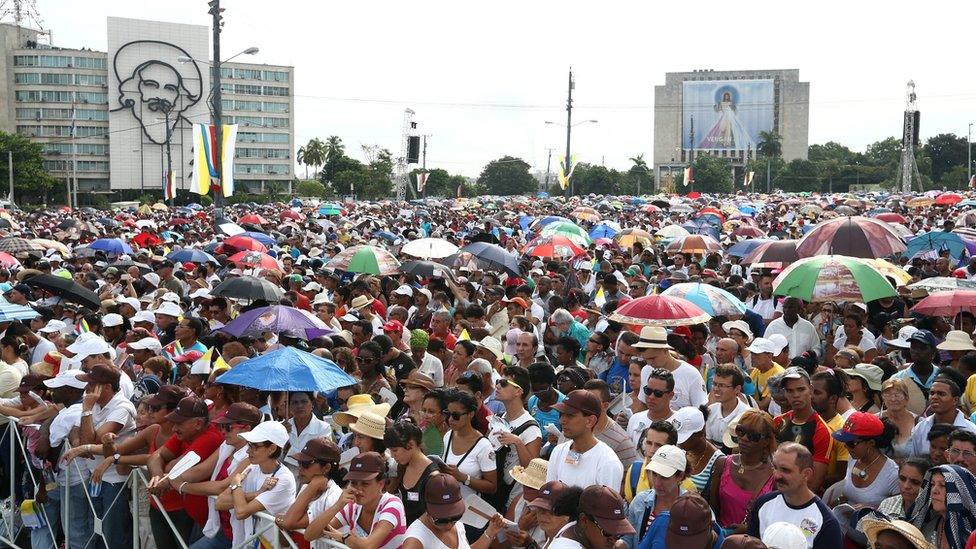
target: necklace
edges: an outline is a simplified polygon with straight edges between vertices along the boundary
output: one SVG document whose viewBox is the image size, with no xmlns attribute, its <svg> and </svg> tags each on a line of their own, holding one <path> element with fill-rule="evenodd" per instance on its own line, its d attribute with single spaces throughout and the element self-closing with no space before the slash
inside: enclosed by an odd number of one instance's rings
<svg viewBox="0 0 976 549">
<path fill-rule="evenodd" d="M 706 447 L 704 452 L 699 456 L 695 459 L 694 466 L 693 470 L 699 470 L 700 472 L 700 467 L 702 460 L 712 455 L 708 453 L 708 447 Z"/>
<path fill-rule="evenodd" d="M 738 472 L 741 476 L 747 470 L 756 470 L 763 467 L 767 465 L 767 461 L 765 459 L 753 465 L 746 466 L 742 461 L 741 455 L 737 455 L 738 461 Z"/>
<path fill-rule="evenodd" d="M 866 479 L 868 475 L 868 470 L 884 455 L 879 453 L 877 457 L 869 464 L 863 468 L 856 467 L 852 468 L 852 474 L 858 478 L 862 480 Z"/>
</svg>

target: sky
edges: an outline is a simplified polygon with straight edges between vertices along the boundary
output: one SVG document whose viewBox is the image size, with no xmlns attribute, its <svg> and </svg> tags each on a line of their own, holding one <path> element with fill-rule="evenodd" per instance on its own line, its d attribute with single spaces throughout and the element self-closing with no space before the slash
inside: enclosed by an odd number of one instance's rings
<svg viewBox="0 0 976 549">
<path fill-rule="evenodd" d="M 694 70 L 800 69 L 800 80 L 810 82 L 810 144 L 837 141 L 862 152 L 868 144 L 901 133 L 906 81 L 916 81 L 922 138 L 945 132 L 966 136 L 968 123 L 976 121 L 976 81 L 972 69 L 972 31 L 966 27 L 976 16 L 976 2 L 861 2 L 825 0 L 813 3 L 758 1 L 732 2 L 594 2 L 529 0 L 482 3 L 433 0 L 422 2 L 287 0 L 223 0 L 226 21 L 221 46 L 227 56 L 254 45 L 261 51 L 247 61 L 295 66 L 295 148 L 315 137 L 341 136 L 349 155 L 363 160 L 362 146 L 380 145 L 399 155 L 404 108 L 413 108 L 420 133 L 428 134 L 427 166 L 476 178 L 487 162 L 505 155 L 522 157 L 536 170 L 546 170 L 548 148 L 553 148 L 553 167 L 565 148 L 565 126 L 547 125 L 546 120 L 565 124 L 567 72 L 572 65 L 575 78 L 573 120 L 598 120 L 573 129 L 572 149 L 580 161 L 626 170 L 636 154 L 652 161 L 654 86 L 664 84 L 664 73 Z M 45 28 L 52 29 L 55 46 L 106 49 L 106 16 L 115 16 L 209 25 L 206 0 L 172 0 L 166 3 L 137 0 L 35 0 Z"/>
</svg>

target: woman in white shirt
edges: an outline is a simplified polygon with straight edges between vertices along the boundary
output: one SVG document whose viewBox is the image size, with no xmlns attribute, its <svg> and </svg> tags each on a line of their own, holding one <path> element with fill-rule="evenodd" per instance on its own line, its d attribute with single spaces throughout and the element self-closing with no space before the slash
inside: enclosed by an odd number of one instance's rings
<svg viewBox="0 0 976 549">
<path fill-rule="evenodd" d="M 6 335 L 0 341 L 0 398 L 11 398 L 17 395 L 17 390 L 23 376 L 27 374 L 28 368 L 27 364 L 23 358 L 28 352 L 28 347 L 20 338 L 10 335 Z"/>
<path fill-rule="evenodd" d="M 444 451 L 442 457 L 446 465 L 446 473 L 462 484 L 461 493 L 463 498 L 471 494 L 488 495 L 496 493 L 498 478 L 494 451 L 488 439 L 473 427 L 472 420 L 478 408 L 473 396 L 457 389 L 452 389 L 447 393 L 448 408 L 445 413 L 451 430 L 444 435 Z M 469 526 L 466 528 L 469 542 L 478 538 L 482 532 Z"/>
<path fill-rule="evenodd" d="M 336 480 L 341 480 L 343 474 L 339 466 L 340 452 L 338 447 L 329 437 L 323 436 L 309 440 L 300 451 L 289 456 L 299 464 L 299 478 L 304 486 L 292 505 L 286 512 L 277 515 L 275 521 L 280 528 L 302 532 L 312 520 L 337 502 L 343 493 Z M 317 541 L 310 545 L 315 549 L 326 546 Z"/>
<path fill-rule="evenodd" d="M 316 417 L 313 412 L 314 402 L 313 392 L 293 392 L 289 395 L 288 412 L 291 416 L 285 424 L 289 434 L 289 448 L 293 450 L 304 448 L 307 442 L 318 437 L 331 437 L 332 430 L 328 423 Z M 289 456 L 284 459 L 285 465 L 297 476 L 299 472 L 298 462 Z"/>
<path fill-rule="evenodd" d="M 453 477 L 446 475 L 435 475 L 428 481 L 425 492 L 426 512 L 409 526 L 404 536 L 403 549 L 487 549 L 504 524 L 497 513 L 489 523 L 484 533 L 473 543 L 469 544 L 466 538 L 464 525 L 460 520 L 466 508 L 461 492 L 461 487 Z"/>
</svg>

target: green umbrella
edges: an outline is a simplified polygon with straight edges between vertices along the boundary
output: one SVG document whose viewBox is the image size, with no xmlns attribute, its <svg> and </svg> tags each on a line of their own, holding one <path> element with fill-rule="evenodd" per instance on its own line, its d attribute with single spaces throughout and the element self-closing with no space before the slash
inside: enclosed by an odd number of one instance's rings
<svg viewBox="0 0 976 549">
<path fill-rule="evenodd" d="M 866 303 L 878 299 L 897 296 L 896 290 L 880 272 L 870 265 L 855 258 L 837 255 L 827 255 L 805 258 L 793 263 L 779 274 L 773 283 L 775 295 L 792 296 L 808 302 L 819 302 L 850 301 Z"/>
<path fill-rule="evenodd" d="M 327 263 L 327 267 L 337 270 L 378 275 L 391 275 L 399 272 L 400 262 L 387 251 L 381 248 L 367 245 L 349 247 L 335 256 Z"/>
<path fill-rule="evenodd" d="M 541 231 L 540 236 L 563 236 L 569 239 L 575 243 L 583 247 L 588 246 L 592 244 L 592 240 L 586 230 L 571 222 L 553 222 L 545 226 Z"/>
</svg>

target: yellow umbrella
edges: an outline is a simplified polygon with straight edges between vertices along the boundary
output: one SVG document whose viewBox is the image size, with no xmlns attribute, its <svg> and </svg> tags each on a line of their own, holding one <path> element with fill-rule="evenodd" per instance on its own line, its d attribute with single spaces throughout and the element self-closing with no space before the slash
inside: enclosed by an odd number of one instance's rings
<svg viewBox="0 0 976 549">
<path fill-rule="evenodd" d="M 165 212 L 169 210 L 168 206 L 161 202 L 159 202 L 151 206 L 153 210 Z"/>
<path fill-rule="evenodd" d="M 137 211 L 138 213 L 143 215 L 147 215 L 152 213 L 152 209 L 148 204 L 144 204 L 139 207 Z"/>
<path fill-rule="evenodd" d="M 934 200 L 930 198 L 926 197 L 920 197 L 910 200 L 906 205 L 911 208 L 919 208 L 926 207 L 930 206 L 934 204 Z"/>
<path fill-rule="evenodd" d="M 898 286 L 903 286 L 911 282 L 912 276 L 903 269 L 883 259 L 871 258 L 854 258 L 872 267 L 883 275 L 891 278 L 895 280 Z"/>
<path fill-rule="evenodd" d="M 627 228 L 618 233 L 613 237 L 613 241 L 621 248 L 626 249 L 632 248 L 636 242 L 641 242 L 645 247 L 653 244 L 652 235 L 646 231 L 636 228 Z"/>
<path fill-rule="evenodd" d="M 39 238 L 37 238 L 32 240 L 32 241 L 46 250 L 53 249 L 60 253 L 60 254 L 67 255 L 70 253 L 66 245 L 60 242 L 54 240 Z"/>
</svg>

